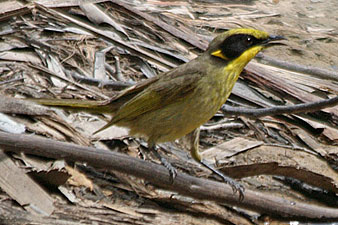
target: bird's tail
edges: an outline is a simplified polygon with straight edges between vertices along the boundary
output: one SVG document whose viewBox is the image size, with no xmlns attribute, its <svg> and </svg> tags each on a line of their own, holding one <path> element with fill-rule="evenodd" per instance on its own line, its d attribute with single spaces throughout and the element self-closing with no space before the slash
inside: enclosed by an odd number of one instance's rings
<svg viewBox="0 0 338 225">
<path fill-rule="evenodd" d="M 79 112 L 100 113 L 106 113 L 113 114 L 116 110 L 116 106 L 113 105 L 115 104 L 109 104 L 109 102 L 105 101 L 84 100 L 76 99 L 29 99 L 27 100 L 32 101 L 38 104 L 48 106 L 65 109 L 67 110 Z"/>
</svg>

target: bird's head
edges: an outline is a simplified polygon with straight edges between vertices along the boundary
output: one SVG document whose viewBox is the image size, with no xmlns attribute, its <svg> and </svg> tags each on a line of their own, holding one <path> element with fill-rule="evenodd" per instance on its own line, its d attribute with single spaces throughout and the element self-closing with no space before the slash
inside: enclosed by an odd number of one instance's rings
<svg viewBox="0 0 338 225">
<path fill-rule="evenodd" d="M 213 57 L 217 57 L 227 61 L 227 62 L 235 59 L 242 58 L 242 60 L 249 61 L 259 52 L 265 48 L 277 45 L 285 45 L 279 42 L 274 42 L 280 40 L 286 40 L 286 38 L 279 36 L 270 35 L 266 32 L 253 29 L 241 28 L 239 29 L 232 29 L 219 35 L 213 39 L 208 48 L 207 53 Z"/>
</svg>

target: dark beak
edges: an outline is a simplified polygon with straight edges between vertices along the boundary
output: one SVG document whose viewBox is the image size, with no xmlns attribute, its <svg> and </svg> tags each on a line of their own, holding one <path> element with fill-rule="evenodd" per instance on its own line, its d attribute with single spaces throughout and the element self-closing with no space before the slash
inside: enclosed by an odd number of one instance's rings
<svg viewBox="0 0 338 225">
<path fill-rule="evenodd" d="M 262 44 L 263 46 L 268 47 L 279 45 L 287 45 L 281 42 L 275 42 L 273 41 L 288 40 L 285 37 L 276 35 L 270 35 L 268 39 L 264 40 Z"/>
</svg>

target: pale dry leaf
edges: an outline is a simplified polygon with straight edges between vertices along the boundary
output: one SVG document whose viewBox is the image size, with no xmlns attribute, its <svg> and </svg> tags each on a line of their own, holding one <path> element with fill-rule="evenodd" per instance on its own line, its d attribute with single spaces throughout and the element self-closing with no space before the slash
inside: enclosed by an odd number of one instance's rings
<svg viewBox="0 0 338 225">
<path fill-rule="evenodd" d="M 69 166 L 66 166 L 66 169 L 67 171 L 71 176 L 68 180 L 67 182 L 71 185 L 79 187 L 85 187 L 89 189 L 91 192 L 94 189 L 92 180 L 88 179 L 85 174 L 84 174 L 73 168 Z"/>
<path fill-rule="evenodd" d="M 91 21 L 97 24 L 105 23 L 109 24 L 117 30 L 121 32 L 128 37 L 128 35 L 121 25 L 114 21 L 113 18 L 108 15 L 100 9 L 97 5 L 90 3 L 83 3 L 85 4 L 80 4 L 80 7 Z"/>
<path fill-rule="evenodd" d="M 23 52 L 11 51 L 3 51 L 5 52 L 0 52 L 0 59 L 5 60 L 21 62 L 28 62 L 34 64 L 42 64 L 41 60 L 32 52 L 28 51 Z"/>
</svg>

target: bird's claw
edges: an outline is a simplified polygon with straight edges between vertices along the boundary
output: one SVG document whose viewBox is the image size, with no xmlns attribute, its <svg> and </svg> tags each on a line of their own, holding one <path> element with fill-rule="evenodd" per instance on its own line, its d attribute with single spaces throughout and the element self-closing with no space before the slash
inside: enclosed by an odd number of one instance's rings
<svg viewBox="0 0 338 225">
<path fill-rule="evenodd" d="M 160 160 L 162 165 L 169 171 L 169 181 L 172 185 L 174 182 L 174 180 L 177 175 L 177 170 L 172 166 L 170 162 L 168 162 L 166 158 L 160 155 L 158 151 L 155 148 L 155 146 L 149 148 L 153 151 L 153 152 L 156 157 Z"/>
<path fill-rule="evenodd" d="M 243 186 L 242 185 L 231 178 L 225 175 L 216 169 L 209 165 L 204 161 L 201 160 L 200 163 L 204 166 L 209 169 L 214 173 L 223 179 L 225 183 L 229 184 L 231 187 L 234 193 L 234 195 L 237 191 L 239 194 L 239 201 L 242 201 L 244 198 L 244 190 L 245 190 Z"/>
<path fill-rule="evenodd" d="M 170 168 L 166 167 L 168 169 L 170 178 L 169 177 L 169 181 L 172 185 L 174 182 L 175 177 L 176 179 L 177 174 L 177 170 L 173 167 L 171 166 Z"/>
<path fill-rule="evenodd" d="M 169 171 L 169 176 L 170 176 L 169 180 L 172 185 L 174 182 L 174 180 L 177 175 L 177 171 L 166 159 L 162 157 L 161 160 L 162 165 Z"/>
<path fill-rule="evenodd" d="M 239 200 L 240 202 L 243 201 L 244 197 L 244 193 L 245 189 L 243 185 L 239 183 L 234 180 L 230 179 L 224 179 L 224 181 L 230 185 L 232 189 L 234 194 L 236 194 L 238 191 L 239 196 Z"/>
</svg>

